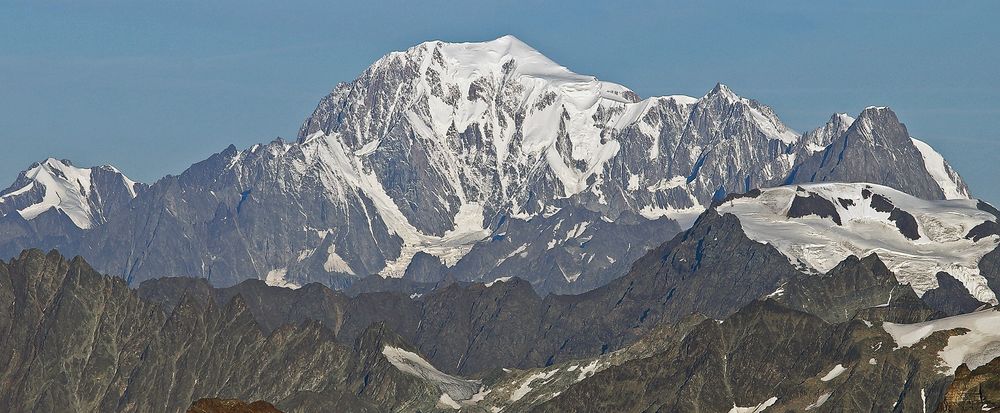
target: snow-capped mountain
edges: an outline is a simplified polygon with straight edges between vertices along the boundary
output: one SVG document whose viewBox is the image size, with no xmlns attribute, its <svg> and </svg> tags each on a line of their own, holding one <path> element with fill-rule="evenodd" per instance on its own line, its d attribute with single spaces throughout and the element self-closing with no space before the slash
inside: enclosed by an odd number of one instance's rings
<svg viewBox="0 0 1000 413">
<path fill-rule="evenodd" d="M 773 246 L 794 264 L 819 273 L 828 272 L 849 256 L 862 257 L 875 253 L 895 275 L 901 284 L 908 285 L 919 295 L 939 287 L 940 273 L 944 273 L 960 282 L 972 297 L 983 303 L 998 304 L 997 295 L 979 269 L 980 260 L 1000 245 L 1000 234 L 988 228 L 996 228 L 999 218 L 981 203 L 974 200 L 923 200 L 884 186 L 869 184 L 828 183 L 771 188 L 726 201 L 717 207 L 720 214 L 730 213 L 738 217 L 745 233 L 750 239 Z"/>
<path fill-rule="evenodd" d="M 826 124 L 812 131 L 805 133 L 801 139 L 801 145 L 805 152 L 804 156 L 812 155 L 817 152 L 823 151 L 828 145 L 845 133 L 856 120 L 852 117 L 843 113 L 837 113 L 832 115 Z"/>
<path fill-rule="evenodd" d="M 683 96 L 652 97 L 642 100 L 626 87 L 570 72 L 513 37 L 507 36 L 490 42 L 453 44 L 432 41 L 382 58 L 353 82 L 342 84 L 323 100 L 300 131 L 300 143 L 318 139 L 328 146 L 341 146 L 355 156 L 354 167 L 382 177 L 385 191 L 396 203 L 411 203 L 413 207 L 400 209 L 418 230 L 439 235 L 455 226 L 452 218 L 466 205 L 480 205 L 487 220 L 508 209 L 514 217 L 528 218 L 542 212 L 552 200 L 576 196 L 590 209 L 602 211 L 612 220 L 624 210 L 642 210 L 647 217 L 663 216 L 676 217 L 701 209 L 720 186 L 743 188 L 783 176 L 792 166 L 792 158 L 784 153 L 799 138 L 764 105 L 738 96 L 722 84 L 700 99 Z M 389 179 L 398 158 L 427 163 L 424 176 Z M 415 187 L 443 193 L 406 194 Z M 444 216 L 420 216 L 429 210 L 444 212 Z"/>
<path fill-rule="evenodd" d="M 924 199 L 966 199 L 970 198 L 967 186 L 938 153 L 924 143 L 913 139 L 892 110 L 886 107 L 867 107 L 845 132 L 835 137 L 823 150 L 814 152 L 795 166 L 785 183 L 828 182 L 867 182 L 885 185 Z"/>
<path fill-rule="evenodd" d="M 913 144 L 919 151 L 924 161 L 925 168 L 931 176 L 937 183 L 944 195 L 945 199 L 970 199 L 971 195 L 967 186 L 962 178 L 957 174 L 943 157 L 943 156 L 926 143 L 915 138 L 911 138 Z"/>
<path fill-rule="evenodd" d="M 919 150 L 890 110 L 863 114 L 857 120 L 836 114 L 828 124 L 803 136 L 785 126 L 769 107 L 738 95 L 721 83 L 700 98 L 674 95 L 642 98 L 624 86 L 571 72 L 510 35 L 482 43 L 427 42 L 381 58 L 354 80 L 337 86 L 305 121 L 295 142 L 277 141 L 240 150 L 232 146 L 174 177 L 166 177 L 135 199 L 130 208 L 78 238 L 57 244 L 64 252 L 83 254 L 105 271 L 136 281 L 170 275 L 200 275 L 219 285 L 233 284 L 248 277 L 292 287 L 314 281 L 340 287 L 372 274 L 431 282 L 446 278 L 487 281 L 508 276 L 523 276 L 542 292 L 578 292 L 594 288 L 625 273 L 632 261 L 686 227 L 707 206 L 729 193 L 782 184 L 829 180 L 874 182 L 925 198 L 943 198 L 946 193 L 962 194 L 963 182 L 933 151 Z M 890 158 L 863 168 L 843 168 L 840 164 Z"/>
<path fill-rule="evenodd" d="M 41 162 L 33 164 L 30 168 L 20 173 L 14 183 L 6 189 L 0 192 L 0 217 L 15 213 L 27 220 L 32 220 L 46 213 L 62 214 L 69 218 L 74 225 L 82 229 L 87 229 L 104 223 L 120 208 L 133 199 L 144 186 L 131 180 L 114 167 L 109 165 L 86 168 L 75 167 L 68 161 L 49 158 Z"/>
</svg>

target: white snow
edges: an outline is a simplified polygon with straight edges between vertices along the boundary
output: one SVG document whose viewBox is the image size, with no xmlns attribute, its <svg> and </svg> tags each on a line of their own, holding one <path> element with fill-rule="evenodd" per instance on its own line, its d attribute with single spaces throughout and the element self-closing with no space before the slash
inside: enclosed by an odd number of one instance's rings
<svg viewBox="0 0 1000 413">
<path fill-rule="evenodd" d="M 439 404 L 443 406 L 457 410 L 461 409 L 461 405 L 450 397 L 447 393 L 442 393 L 439 399 Z"/>
<path fill-rule="evenodd" d="M 597 372 L 600 365 L 599 360 L 595 360 L 590 363 L 580 368 L 578 376 L 576 380 L 577 382 L 581 381 L 590 376 L 591 376 Z"/>
<path fill-rule="evenodd" d="M 372 222 L 383 221 L 390 232 L 402 238 L 402 253 L 378 272 L 385 277 L 401 277 L 416 252 L 422 251 L 440 258 L 450 268 L 487 235 L 484 212 L 511 210 L 511 216 L 530 220 L 535 213 L 526 213 L 520 194 L 538 176 L 550 179 L 557 198 L 591 191 L 602 204 L 618 194 L 602 193 L 621 176 L 607 165 L 623 146 L 609 130 L 636 126 L 651 138 L 658 139 L 664 125 L 649 125 L 643 118 L 654 108 L 669 108 L 671 115 L 683 120 L 702 99 L 678 94 L 639 100 L 627 87 L 570 71 L 511 35 L 492 40 L 470 43 L 424 42 L 405 51 L 390 53 L 371 66 L 358 80 L 388 85 L 377 103 L 346 94 L 339 103 L 378 110 L 361 111 L 343 125 L 349 132 L 316 132 L 299 142 L 292 168 L 305 179 L 319 179 L 331 201 L 342 204 L 359 195 L 370 199 L 375 208 L 365 208 L 370 232 L 378 229 Z M 408 207 L 372 167 L 384 148 L 397 147 L 391 128 L 400 126 L 421 152 L 429 169 L 441 178 L 442 186 L 433 213 L 454 214 L 454 229 L 440 237 L 428 233 L 404 214 Z M 767 108 L 724 89 L 724 99 L 738 101 L 748 109 L 739 113 L 770 138 L 792 143 L 800 138 Z M 646 181 L 641 173 L 623 177 L 628 191 L 625 198 L 665 199 L 658 194 L 648 197 L 647 192 L 695 193 L 684 175 Z M 647 219 L 666 217 L 676 220 L 687 229 L 704 209 L 696 200 L 683 209 L 661 204 L 634 206 Z M 479 133 L 484 139 L 480 146 L 456 141 L 454 133 Z M 347 273 L 343 244 L 339 255 L 329 254 L 328 265 Z M 656 144 L 645 149 L 654 160 L 661 155 Z M 398 80 L 400 66 L 414 72 Z M 542 215 L 549 216 L 559 209 L 545 206 Z"/>
<path fill-rule="evenodd" d="M 915 138 L 910 137 L 913 143 L 921 154 L 924 161 L 925 168 L 933 179 L 936 181 L 944 194 L 946 199 L 969 199 L 970 195 L 967 190 L 959 186 L 955 178 L 957 176 L 946 163 L 942 155 L 936 151 L 928 144 Z"/>
<path fill-rule="evenodd" d="M 784 285 L 780 286 L 774 291 L 766 296 L 766 298 L 775 298 L 780 297 L 785 293 L 784 289 Z"/>
<path fill-rule="evenodd" d="M 812 409 L 821 407 L 830 397 L 832 393 L 824 393 L 817 398 L 817 401 L 809 405 L 804 409 L 808 411 Z"/>
<path fill-rule="evenodd" d="M 532 389 L 531 384 L 538 380 L 547 380 L 556 374 L 560 369 L 555 369 L 550 371 L 544 371 L 530 375 L 522 381 L 521 385 L 511 393 L 510 400 L 511 402 L 515 402 L 519 400 L 529 393 Z"/>
<path fill-rule="evenodd" d="M 86 230 L 94 225 L 94 217 L 88 197 L 92 191 L 91 178 L 91 169 L 77 168 L 55 159 L 50 158 L 28 170 L 26 176 L 33 181 L 29 186 L 36 184 L 41 185 L 44 189 L 43 199 L 39 202 L 21 209 L 17 212 L 25 219 L 30 220 L 52 208 L 65 212 L 76 226 Z M 21 193 L 31 188 L 22 189 L 14 192 Z"/>
<path fill-rule="evenodd" d="M 500 277 L 496 279 L 485 284 L 485 288 L 486 286 L 488 288 L 492 286 L 497 282 L 504 283 L 508 282 L 512 277 L 508 276 L 504 277 Z"/>
<path fill-rule="evenodd" d="M 825 125 L 815 130 L 808 133 L 805 137 L 806 141 L 805 144 L 806 148 L 809 153 L 815 153 L 824 150 L 829 143 L 838 138 L 854 123 L 855 119 L 844 113 L 836 113 Z"/>
<path fill-rule="evenodd" d="M 304 151 L 308 157 L 313 158 L 326 168 L 327 174 L 322 176 L 322 182 L 327 188 L 328 195 L 335 201 L 339 201 L 338 195 L 345 192 L 344 183 L 362 192 L 371 200 L 378 212 L 379 216 L 391 232 L 399 236 L 404 243 L 400 256 L 388 264 L 379 274 L 386 277 L 401 277 L 415 254 L 420 251 L 439 257 L 447 266 L 452 266 L 469 251 L 475 242 L 489 235 L 489 231 L 483 228 L 483 205 L 477 202 L 466 202 L 461 204 L 454 218 L 454 228 L 440 237 L 422 233 L 410 223 L 399 207 L 386 191 L 374 172 L 363 167 L 361 159 L 355 155 L 350 155 L 339 136 L 324 136 L 321 131 L 309 137 L 309 142 L 318 142 L 310 146 L 311 151 Z M 331 254 L 331 266 L 342 266 L 341 260 Z M 415 123 L 419 118 L 412 119 Z"/>
<path fill-rule="evenodd" d="M 586 230 L 590 223 L 585 221 L 577 224 L 567 232 L 563 240 L 564 242 L 569 240 L 580 237 Z"/>
<path fill-rule="evenodd" d="M 29 182 L 28 184 L 18 189 L 12 191 L 0 197 L 0 203 L 5 202 L 6 199 L 15 197 L 16 196 L 29 191 L 34 187 L 34 182 Z"/>
<path fill-rule="evenodd" d="M 844 125 L 850 125 L 854 123 L 855 119 L 855 118 L 845 113 L 837 113 L 836 115 Z"/>
<path fill-rule="evenodd" d="M 630 191 L 635 191 L 639 189 L 640 181 L 640 175 L 630 174 L 629 177 L 627 185 L 627 189 Z"/>
<path fill-rule="evenodd" d="M 748 407 L 739 407 L 734 404 L 733 408 L 729 410 L 729 413 L 758 413 L 762 412 L 769 407 L 773 405 L 777 402 L 778 398 L 776 397 L 772 397 L 767 400 L 757 405 Z"/>
<path fill-rule="evenodd" d="M 677 221 L 682 230 L 689 229 L 697 219 L 705 210 L 704 206 L 698 205 L 686 208 L 664 208 L 648 205 L 639 210 L 640 215 L 648 219 L 653 220 L 664 217 Z"/>
<path fill-rule="evenodd" d="M 786 127 L 773 117 L 767 116 L 755 109 L 751 109 L 750 112 L 755 123 L 765 135 L 772 139 L 776 139 L 788 144 L 792 144 L 798 141 L 800 137 L 799 133 Z"/>
<path fill-rule="evenodd" d="M 742 113 L 746 119 L 751 121 L 770 139 L 780 140 L 785 143 L 790 144 L 797 142 L 801 135 L 783 124 L 772 114 L 768 114 L 763 112 L 749 99 L 738 96 L 730 89 L 725 85 L 719 84 L 719 97 L 731 103 L 741 102 L 745 109 Z M 705 99 L 710 96 L 711 93 L 701 99 Z"/>
<path fill-rule="evenodd" d="M 922 411 L 926 413 L 927 409 L 926 394 L 926 389 L 922 388 L 921 389 Z"/>
<path fill-rule="evenodd" d="M 850 255 L 861 257 L 876 253 L 901 283 L 910 285 L 918 295 L 937 287 L 936 273 L 943 271 L 958 279 L 978 301 L 997 304 L 996 294 L 988 287 L 986 279 L 979 273 L 978 263 L 983 256 L 997 247 L 1000 237 L 992 236 L 973 241 L 964 237 L 972 228 L 988 220 L 997 220 L 993 215 L 976 208 L 976 202 L 969 200 L 926 201 L 884 186 L 858 183 L 825 183 L 800 186 L 806 191 L 817 194 L 831 201 L 840 215 L 843 225 L 838 225 L 831 219 L 811 215 L 799 218 L 787 218 L 787 212 L 796 193 L 796 186 L 765 189 L 757 198 L 739 198 L 718 206 L 719 214 L 731 213 L 738 217 L 747 236 L 756 241 L 774 246 L 794 264 L 803 263 L 819 272 L 827 272 Z M 911 214 L 918 223 L 920 238 L 916 240 L 907 239 L 888 218 L 889 214 L 876 211 L 871 207 L 871 196 L 867 200 L 861 195 L 864 188 L 890 199 L 895 206 Z M 853 200 L 854 205 L 845 207 L 837 199 Z"/>
<path fill-rule="evenodd" d="M 403 349 L 391 346 L 386 346 L 382 348 L 382 353 L 392 365 L 402 372 L 426 380 L 435 384 L 445 393 L 440 401 L 444 402 L 445 394 L 451 402 L 471 400 L 480 388 L 480 383 L 476 381 L 466 380 L 443 373 L 417 354 Z M 452 404 L 444 403 L 450 407 L 457 408 Z"/>
<path fill-rule="evenodd" d="M 363 145 L 361 149 L 355 151 L 354 154 L 358 156 L 365 156 L 370 154 L 374 152 L 378 148 L 381 143 L 381 139 L 376 139 Z"/>
<path fill-rule="evenodd" d="M 675 176 L 669 179 L 664 179 L 646 188 L 651 192 L 668 190 L 674 188 L 683 187 L 687 185 L 687 176 Z"/>
<path fill-rule="evenodd" d="M 301 288 L 300 284 L 291 281 L 286 278 L 287 268 L 278 268 L 270 270 L 266 275 L 265 280 L 265 284 L 272 286 L 293 289 Z"/>
<path fill-rule="evenodd" d="M 883 323 L 884 330 L 893 337 L 897 349 L 915 345 L 935 332 L 962 328 L 970 331 L 949 338 L 946 346 L 938 355 L 942 362 L 941 366 L 945 373 L 953 374 L 957 367 L 964 363 L 972 370 L 1000 356 L 1000 311 L 992 310 L 985 310 L 921 323 L 907 324 Z"/>
<path fill-rule="evenodd" d="M 324 270 L 328 272 L 335 272 L 355 275 L 355 273 L 350 266 L 336 251 L 336 244 L 331 244 L 328 250 L 328 255 L 323 265 Z"/>
<path fill-rule="evenodd" d="M 832 368 L 827 374 L 823 376 L 820 380 L 824 382 L 827 382 L 834 379 L 843 373 L 846 369 L 842 364 L 838 364 Z"/>
<path fill-rule="evenodd" d="M 698 102 L 698 98 L 685 95 L 668 95 L 662 97 L 662 99 L 669 100 L 673 100 L 679 105 L 692 105 Z"/>
</svg>

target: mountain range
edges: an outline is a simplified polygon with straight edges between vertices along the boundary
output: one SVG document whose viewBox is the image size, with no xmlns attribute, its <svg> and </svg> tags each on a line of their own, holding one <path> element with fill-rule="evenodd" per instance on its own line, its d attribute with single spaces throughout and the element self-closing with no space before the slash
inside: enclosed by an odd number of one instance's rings
<svg viewBox="0 0 1000 413">
<path fill-rule="evenodd" d="M 485 282 L 513 275 L 529 280 L 540 293 L 581 293 L 625 274 L 633 261 L 687 227 L 714 200 L 759 187 L 826 181 L 879 183 L 924 199 L 969 198 L 969 189 L 944 159 L 926 144 L 912 138 L 890 109 L 869 107 L 855 118 L 839 113 L 818 129 L 800 135 L 783 124 L 770 108 L 718 84 L 703 97 L 669 96 L 642 98 L 624 86 L 571 72 L 510 35 L 482 43 L 429 42 L 384 56 L 353 81 L 338 85 L 305 121 L 295 142 L 279 140 L 241 150 L 231 146 L 175 176 L 165 177 L 148 187 L 131 182 L 112 167 L 98 167 L 94 182 L 68 163 L 49 159 L 21 174 L 12 186 L 0 193 L 4 230 L 0 245 L 0 256 L 16 256 L 24 247 L 46 247 L 85 257 L 105 273 L 121 276 L 133 286 L 148 279 L 166 276 L 199 276 L 220 287 L 256 278 L 276 285 L 299 286 L 315 282 L 342 289 L 373 275 L 430 284 L 448 279 Z"/>
<path fill-rule="evenodd" d="M 718 84 L 700 98 L 677 95 L 643 98 L 624 86 L 571 72 L 512 36 L 479 43 L 428 42 L 382 57 L 354 80 L 337 85 L 305 120 L 295 140 L 228 148 L 149 185 L 134 182 L 113 166 L 83 168 L 52 158 L 33 164 L 0 193 L 0 258 L 0 302 L 0 411 L 355 411 L 359 412 L 694 411 L 742 413 L 770 411 L 997 411 L 996 360 L 1000 360 L 1000 210 L 976 198 L 944 157 L 909 132 L 889 107 L 867 107 L 855 116 L 839 113 L 812 131 L 794 132 L 767 106 Z"/>
<path fill-rule="evenodd" d="M 855 410 L 859 404 L 873 411 L 918 409 L 942 403 L 952 374 L 963 364 L 975 369 L 997 356 L 996 311 L 976 298 L 983 291 L 969 288 L 943 272 L 931 276 L 939 285 L 925 292 L 916 278 L 901 277 L 874 252 L 860 258 L 851 254 L 826 272 L 802 271 L 798 255 L 784 251 L 781 243 L 755 241 L 755 230 L 743 230 L 745 223 L 766 218 L 746 205 L 774 206 L 776 196 L 843 198 L 856 191 L 858 199 L 883 197 L 917 220 L 918 234 L 934 232 L 941 223 L 925 221 L 918 208 L 962 209 L 976 220 L 943 223 L 973 228 L 961 239 L 994 247 L 977 261 L 989 292 L 1000 278 L 1000 233 L 980 237 L 977 229 L 1000 220 L 987 206 L 968 201 L 916 201 L 891 189 L 867 184 L 817 184 L 769 189 L 716 202 L 691 227 L 638 260 L 626 276 L 582 295 L 540 297 L 527 282 L 516 278 L 488 283 L 452 283 L 421 295 L 394 291 L 362 293 L 353 297 L 314 283 L 299 289 L 280 288 L 253 279 L 219 290 L 200 278 L 164 278 L 147 281 L 132 291 L 121 278 L 101 276 L 79 258 L 69 261 L 54 252 L 27 251 L 0 268 L 0 295 L 9 305 L 0 320 L 6 339 L 0 351 L 11 362 L 5 371 L 5 406 L 74 406 L 80 410 L 175 411 L 203 396 L 269 400 L 289 412 L 344 408 L 355 411 L 461 410 L 553 411 L 626 410 L 728 410 L 730 406 L 762 406 L 800 410 L 811 405 L 825 411 Z M 813 225 L 837 225 L 825 207 L 801 208 L 787 202 L 788 220 Z M 867 219 L 853 219 L 855 225 L 881 225 L 886 243 L 902 237 L 907 230 L 889 224 L 888 213 L 874 213 Z M 82 399 L 77 388 L 103 388 Z M 863 205 L 836 208 L 842 223 L 847 212 Z"/>
</svg>

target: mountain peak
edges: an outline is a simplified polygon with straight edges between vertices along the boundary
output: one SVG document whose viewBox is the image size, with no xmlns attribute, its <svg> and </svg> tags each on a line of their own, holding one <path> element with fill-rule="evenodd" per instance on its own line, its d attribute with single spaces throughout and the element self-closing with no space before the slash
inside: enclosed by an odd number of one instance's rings
<svg viewBox="0 0 1000 413">
<path fill-rule="evenodd" d="M 709 93 L 705 95 L 705 98 L 718 97 L 723 98 L 729 101 L 735 101 L 741 98 L 733 92 L 728 86 L 720 82 L 718 82 Z"/>
<path fill-rule="evenodd" d="M 868 106 L 859 114 L 858 119 L 882 119 L 899 123 L 898 118 L 892 109 L 886 106 Z"/>
<path fill-rule="evenodd" d="M 811 154 L 824 150 L 828 145 L 846 132 L 851 126 L 854 123 L 855 119 L 845 113 L 834 113 L 824 125 L 805 134 L 802 139 L 802 143 L 806 151 Z"/>
<path fill-rule="evenodd" d="M 429 56 L 432 62 L 445 66 L 456 71 L 457 77 L 469 77 L 475 73 L 490 72 L 501 74 L 512 68 L 515 74 L 552 81 L 565 82 L 597 82 L 596 77 L 577 74 L 550 59 L 534 48 L 512 35 L 506 35 L 496 39 L 482 42 L 458 42 L 454 43 L 437 41 L 423 43 L 415 48 L 424 50 L 424 56 Z M 508 65 L 513 61 L 513 66 Z"/>
<path fill-rule="evenodd" d="M 769 139 L 776 139 L 788 144 L 797 143 L 800 137 L 799 133 L 783 124 L 771 108 L 754 100 L 739 96 L 723 83 L 718 83 L 708 93 L 699 100 L 698 106 L 716 114 L 725 116 L 732 111 L 741 118 L 744 123 L 760 131 Z"/>
<path fill-rule="evenodd" d="M 856 121 L 852 127 L 865 136 L 869 136 L 876 133 L 876 131 L 882 131 L 877 135 L 884 135 L 888 137 L 899 135 L 900 139 L 909 137 L 904 125 L 901 123 L 896 115 L 890 108 L 883 106 L 867 106 L 859 115 Z M 888 133 L 887 129 L 896 130 L 901 133 Z"/>
<path fill-rule="evenodd" d="M 719 207 L 719 213 L 732 213 L 739 219 L 747 236 L 755 241 L 772 245 L 793 263 L 802 263 L 819 272 L 826 273 L 850 255 L 865 256 L 875 252 L 902 283 L 910 285 L 919 296 L 938 287 L 937 274 L 943 271 L 960 279 L 968 293 L 981 302 L 997 304 L 997 297 L 986 277 L 980 274 L 978 264 L 982 257 L 996 248 L 995 238 L 986 242 L 963 237 L 970 229 L 987 222 L 995 222 L 995 217 L 964 200 L 944 201 L 931 201 L 919 198 L 889 187 L 870 183 L 814 183 L 763 189 L 754 197 L 737 198 Z M 814 248 L 799 248 L 806 242 Z M 774 205 L 784 205 L 783 209 L 775 209 Z M 960 234 L 956 236 L 941 236 L 941 234 Z"/>
<path fill-rule="evenodd" d="M 42 161 L 33 163 L 27 170 L 21 172 L 13 184 L 6 189 L 0 192 L 0 217 L 15 212 L 28 221 L 52 209 L 60 210 L 68 216 L 75 226 L 86 229 L 104 221 L 107 213 L 105 209 L 119 206 L 134 198 L 142 185 L 131 180 L 114 167 L 109 165 L 87 168 L 75 167 L 71 161 L 49 157 Z"/>
<path fill-rule="evenodd" d="M 848 127 L 855 121 L 855 118 L 851 116 L 846 113 L 834 113 L 831 117 L 828 123 L 832 124 L 836 124 L 845 125 Z"/>
</svg>

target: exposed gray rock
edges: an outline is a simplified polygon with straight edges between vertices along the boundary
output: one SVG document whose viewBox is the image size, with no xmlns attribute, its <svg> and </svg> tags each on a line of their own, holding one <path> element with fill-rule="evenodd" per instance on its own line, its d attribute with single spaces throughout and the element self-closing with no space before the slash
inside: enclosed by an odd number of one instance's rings
<svg viewBox="0 0 1000 413">
<path fill-rule="evenodd" d="M 784 183 L 833 182 L 866 182 L 884 185 L 924 199 L 944 199 L 944 191 L 926 169 L 921 153 L 914 144 L 906 128 L 897 118 L 892 109 L 869 107 L 864 110 L 845 133 L 834 140 L 822 150 L 801 161 L 790 173 Z M 959 186 L 964 188 L 964 183 L 959 181 Z"/>
<path fill-rule="evenodd" d="M 93 168 L 99 202 L 91 200 L 94 226 L 86 232 L 68 227 L 73 218 L 46 211 L 27 224 L 8 212 L 0 221 L 0 256 L 14 256 L 27 247 L 55 248 L 86 257 L 102 271 L 125 278 L 132 286 L 149 279 L 168 276 L 198 276 L 225 287 L 250 278 L 288 286 L 319 282 L 341 290 L 376 274 L 427 283 L 449 279 L 487 282 L 512 275 L 528 280 L 540 294 L 589 291 L 627 273 L 632 261 L 681 231 L 705 207 L 729 194 L 787 182 L 839 180 L 880 183 L 926 198 L 943 198 L 937 177 L 964 188 L 958 176 L 932 177 L 906 131 L 889 109 L 866 109 L 855 123 L 847 115 L 835 115 L 825 126 L 801 136 L 784 125 L 770 108 L 718 84 L 703 97 L 667 96 L 641 99 L 627 87 L 570 72 L 510 35 L 489 42 L 465 44 L 430 42 L 384 56 L 355 79 L 337 86 L 307 118 L 295 142 L 275 141 L 241 150 L 231 146 L 175 176 L 166 177 L 124 204 L 121 189 L 107 190 L 117 171 Z M 23 176 L 7 195 L 29 181 Z M 24 202 L 10 198 L 8 209 Z M 37 187 L 23 196 L 38 197 Z"/>
<path fill-rule="evenodd" d="M 283 411 L 327 411 L 345 408 L 355 411 L 398 411 L 433 410 L 442 391 L 434 383 L 415 378 L 393 367 L 381 353 L 392 334 L 380 325 L 359 333 L 354 347 L 338 344 L 329 329 L 314 321 L 282 326 L 268 333 L 261 330 L 241 296 L 235 296 L 222 307 L 202 296 L 183 294 L 166 313 L 159 306 L 138 297 L 121 279 L 99 275 L 79 258 L 67 262 L 56 251 L 47 255 L 31 249 L 9 263 L 0 262 L 0 333 L 0 356 L 5 361 L 0 367 L 0 411 L 88 411 L 159 412 L 184 411 L 196 398 L 217 397 L 274 401 Z M 409 348 L 406 344 L 391 338 L 393 346 Z M 184 289 L 191 292 L 198 283 L 190 283 Z"/>
<path fill-rule="evenodd" d="M 937 354 L 926 349 L 891 349 L 892 338 L 878 327 L 869 327 L 860 320 L 831 324 L 808 314 L 787 309 L 769 300 L 754 302 L 724 321 L 706 320 L 689 332 L 677 345 L 651 357 L 637 359 L 602 371 L 563 392 L 533 411 L 584 411 L 731 411 L 735 406 L 752 408 L 767 405 L 767 410 L 786 411 L 921 411 L 923 406 L 934 406 L 940 400 L 950 379 L 937 373 Z M 944 343 L 939 337 L 934 343 Z"/>
</svg>

